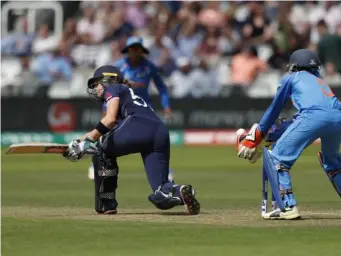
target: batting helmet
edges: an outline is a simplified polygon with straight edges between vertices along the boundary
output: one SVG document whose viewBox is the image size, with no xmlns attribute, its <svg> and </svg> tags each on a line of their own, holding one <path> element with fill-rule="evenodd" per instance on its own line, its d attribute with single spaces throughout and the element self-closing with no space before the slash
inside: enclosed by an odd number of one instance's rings
<svg viewBox="0 0 341 256">
<path fill-rule="evenodd" d="M 106 88 L 107 84 L 114 83 L 123 83 L 124 79 L 123 75 L 119 69 L 113 66 L 107 65 L 106 65 L 97 69 L 94 73 L 93 77 L 88 80 L 87 89 L 88 94 L 91 99 L 100 100 L 100 97 L 97 96 L 97 91 L 96 93 L 95 86 L 99 83 L 101 83 Z"/>
</svg>

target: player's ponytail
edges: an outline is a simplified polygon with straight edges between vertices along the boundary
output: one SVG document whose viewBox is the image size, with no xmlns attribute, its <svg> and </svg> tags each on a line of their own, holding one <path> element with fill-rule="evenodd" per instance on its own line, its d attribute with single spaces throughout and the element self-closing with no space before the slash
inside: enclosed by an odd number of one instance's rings
<svg viewBox="0 0 341 256">
<path fill-rule="evenodd" d="M 129 80 L 125 79 L 122 79 L 122 84 L 123 84 L 129 87 L 130 89 L 132 86 Z"/>
<path fill-rule="evenodd" d="M 303 66 L 299 66 L 295 64 L 288 64 L 285 71 L 288 72 L 293 72 L 306 71 L 310 73 L 311 73 L 315 74 L 313 73 L 319 72 L 320 68 L 321 67 L 311 67 Z"/>
</svg>

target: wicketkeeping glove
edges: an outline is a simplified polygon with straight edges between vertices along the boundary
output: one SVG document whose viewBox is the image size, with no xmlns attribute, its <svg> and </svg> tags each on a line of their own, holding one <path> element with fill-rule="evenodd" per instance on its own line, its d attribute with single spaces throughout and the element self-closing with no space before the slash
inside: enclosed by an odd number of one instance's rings
<svg viewBox="0 0 341 256">
<path fill-rule="evenodd" d="M 242 140 L 238 142 L 237 147 L 238 145 L 238 157 L 247 159 L 255 162 L 257 160 L 258 156 L 257 147 L 262 141 L 262 135 L 261 133 L 258 129 L 258 125 L 256 122 L 251 128 L 249 132 L 246 134 L 240 137 Z"/>
<path fill-rule="evenodd" d="M 273 143 L 272 141 L 268 141 L 267 138 L 263 138 L 263 141 L 259 144 L 257 145 L 255 153 L 254 153 L 250 159 L 248 159 L 250 163 L 254 163 L 258 161 L 258 160 L 262 155 L 262 148 L 264 147 L 269 148 Z M 238 153 L 244 138 L 245 140 L 248 133 L 245 131 L 246 130 L 241 128 L 236 132 L 237 138 L 236 144 L 237 146 L 237 151 Z"/>
<path fill-rule="evenodd" d="M 94 154 L 95 153 L 97 149 L 97 145 L 96 141 L 92 140 L 91 138 L 87 137 L 84 141 L 76 140 L 71 141 L 69 144 L 68 150 L 63 154 L 64 157 L 69 160 L 74 162 L 84 158 L 85 156 L 89 156 Z"/>
</svg>

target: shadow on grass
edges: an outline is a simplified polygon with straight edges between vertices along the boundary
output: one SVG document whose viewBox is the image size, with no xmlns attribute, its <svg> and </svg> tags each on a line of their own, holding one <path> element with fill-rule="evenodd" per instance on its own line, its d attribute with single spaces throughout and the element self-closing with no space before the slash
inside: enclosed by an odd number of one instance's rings
<svg viewBox="0 0 341 256">
<path fill-rule="evenodd" d="M 305 216 L 300 219 L 301 220 L 341 220 L 341 216 Z"/>
<path fill-rule="evenodd" d="M 122 215 L 154 215 L 171 216 L 189 216 L 183 211 L 176 211 L 178 212 L 172 211 L 160 211 L 158 212 L 122 212 L 117 214 Z M 200 212 L 199 216 L 200 215 L 207 215 L 211 213 L 206 212 Z"/>
<path fill-rule="evenodd" d="M 168 211 L 152 212 L 154 211 L 148 212 L 121 212 L 119 210 L 117 214 L 99 214 L 95 212 L 91 212 L 87 213 L 82 212 L 81 214 L 66 213 L 54 214 L 40 214 L 41 217 L 53 217 L 57 218 L 58 217 L 77 216 L 90 216 L 88 217 L 95 216 L 100 216 L 98 217 L 105 216 L 148 216 L 153 215 L 158 216 L 156 215 L 163 216 L 189 216 L 186 212 L 182 211 L 176 211 L 178 212 L 172 211 Z M 193 215 L 195 216 L 206 215 L 210 215 L 210 213 L 208 212 L 200 212 L 200 214 L 198 215 Z"/>
</svg>

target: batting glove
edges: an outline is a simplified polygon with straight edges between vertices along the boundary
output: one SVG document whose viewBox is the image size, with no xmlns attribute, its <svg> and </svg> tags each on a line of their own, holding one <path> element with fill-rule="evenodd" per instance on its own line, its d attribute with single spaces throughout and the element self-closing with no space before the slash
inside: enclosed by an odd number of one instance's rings
<svg viewBox="0 0 341 256">
<path fill-rule="evenodd" d="M 96 151 L 97 149 L 96 142 L 90 138 L 88 136 L 84 141 L 76 140 L 71 141 L 68 148 L 67 152 L 62 155 L 69 160 L 74 162 L 79 160 L 87 156 L 93 155 Z"/>
</svg>

